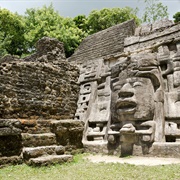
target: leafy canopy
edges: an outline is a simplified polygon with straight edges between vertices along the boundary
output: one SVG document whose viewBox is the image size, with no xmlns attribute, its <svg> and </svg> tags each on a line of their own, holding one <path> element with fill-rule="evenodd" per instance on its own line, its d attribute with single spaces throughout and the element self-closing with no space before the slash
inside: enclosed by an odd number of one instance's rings
<svg viewBox="0 0 180 180">
<path fill-rule="evenodd" d="M 165 7 L 161 2 L 158 1 L 160 0 L 144 0 L 144 1 L 146 5 L 142 20 L 144 22 L 149 22 L 151 23 L 156 21 L 159 20 L 166 18 L 168 18 L 168 11 L 167 13 L 168 9 L 166 5 Z"/>
<path fill-rule="evenodd" d="M 34 46 L 37 41 L 41 38 L 45 36 L 56 38 L 64 43 L 65 51 L 67 56 L 70 56 L 78 46 L 85 34 L 82 30 L 78 28 L 72 18 L 65 18 L 60 16 L 53 8 L 52 4 L 48 7 L 44 6 L 43 8 L 39 9 L 32 8 L 26 10 L 25 22 L 26 26 L 26 33 L 25 37 L 27 41 L 28 45 L 28 49 L 31 51 L 34 50 Z"/>
<path fill-rule="evenodd" d="M 24 35 L 25 27 L 21 16 L 18 15 L 10 12 L 9 10 L 0 8 L 0 56 L 2 56 L 8 53 L 14 55 L 20 55 L 23 53 L 24 49 L 24 41 L 25 43 Z"/>
<path fill-rule="evenodd" d="M 81 29 L 85 32 L 89 32 L 88 22 L 88 18 L 84 15 L 80 15 L 76 16 L 74 19 L 73 17 L 73 21 L 74 21 L 76 26 L 80 29 Z"/>
<path fill-rule="evenodd" d="M 175 13 L 173 17 L 175 20 L 174 21 L 175 23 L 180 22 L 180 12 L 176 12 L 178 13 Z"/>
<path fill-rule="evenodd" d="M 31 8 L 33 9 L 27 9 L 25 18 L 26 32 L 25 38 L 26 38 L 28 46 L 28 50 L 33 51 L 34 49 L 34 45 L 41 37 L 46 36 L 56 38 L 64 43 L 65 51 L 67 57 L 73 54 L 73 53 L 83 39 L 90 34 L 94 33 L 112 26 L 121 23 L 134 18 L 138 24 L 139 20 L 136 15 L 136 11 L 129 7 L 123 8 L 116 8 L 108 9 L 106 8 L 99 11 L 96 10 L 92 11 L 88 17 L 84 15 L 79 15 L 74 18 L 67 18 L 61 17 L 58 13 L 54 11 L 52 4 L 48 7 L 44 6 L 43 8 L 39 9 Z"/>
<path fill-rule="evenodd" d="M 126 21 L 131 19 L 135 19 L 136 24 L 140 24 L 141 20 L 137 16 L 138 10 L 129 7 L 121 8 L 105 8 L 101 10 L 94 10 L 90 12 L 89 16 L 79 15 L 74 18 L 65 18 L 61 16 L 56 12 L 51 4 L 50 6 L 44 6 L 41 8 L 35 8 L 27 9 L 24 16 L 19 16 L 18 14 L 14 14 L 9 11 L 5 9 L 0 9 L 0 57 L 7 53 L 15 55 L 30 54 L 35 50 L 35 43 L 40 39 L 45 36 L 56 38 L 64 43 L 65 51 L 67 57 L 71 56 L 75 50 L 84 38 L 89 35 L 97 32 Z M 146 3 L 146 7 L 143 18 L 143 22 L 152 22 L 164 18 L 168 17 L 167 7 L 162 5 L 158 0 L 142 0 Z M 179 21 L 179 12 L 174 15 L 175 21 Z"/>
<path fill-rule="evenodd" d="M 131 19 L 135 19 L 136 23 L 139 24 L 140 22 L 140 21 L 136 15 L 137 11 L 137 9 L 135 9 L 135 10 L 129 7 L 124 7 L 126 8 L 105 8 L 101 10 L 95 10 L 91 11 L 91 12 L 88 17 L 87 23 L 90 31 L 90 34 L 103 30 L 117 24 L 119 24 L 126 21 Z"/>
</svg>

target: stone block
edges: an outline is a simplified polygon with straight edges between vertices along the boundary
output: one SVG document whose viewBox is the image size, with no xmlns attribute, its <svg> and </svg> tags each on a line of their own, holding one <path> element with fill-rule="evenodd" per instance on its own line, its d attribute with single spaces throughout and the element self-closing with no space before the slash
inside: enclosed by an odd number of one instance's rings
<svg viewBox="0 0 180 180">
<path fill-rule="evenodd" d="M 152 25 L 152 31 L 162 30 L 160 31 L 164 30 L 162 29 L 168 28 L 172 26 L 174 24 L 172 20 L 164 19 L 162 19 L 162 20 L 154 22 Z"/>
<path fill-rule="evenodd" d="M 152 29 L 152 25 L 150 24 L 145 24 L 147 25 L 143 25 L 141 28 L 141 35 L 145 36 L 146 35 L 150 34 Z"/>
<path fill-rule="evenodd" d="M 169 119 L 176 119 L 180 117 L 179 111 L 180 107 L 180 103 L 179 94 L 178 92 L 170 92 L 168 93 L 169 92 L 165 93 L 165 117 Z"/>
<path fill-rule="evenodd" d="M 166 142 L 167 143 L 163 142 L 164 143 L 160 142 L 155 142 L 154 144 L 153 142 L 152 150 L 151 148 L 150 155 L 152 155 L 158 157 L 171 157 L 180 158 L 180 143 L 176 143 L 168 142 L 170 143 Z"/>
<path fill-rule="evenodd" d="M 9 156 L 11 157 L 3 156 L 5 157 L 0 157 L 0 168 L 10 165 L 16 165 L 24 163 L 23 162 L 23 160 L 21 156 Z"/>
<path fill-rule="evenodd" d="M 138 43 L 140 39 L 140 37 L 138 36 L 133 36 L 125 38 L 124 42 L 124 46 L 128 46 L 132 44 Z"/>
<path fill-rule="evenodd" d="M 60 155 L 64 154 L 65 150 L 65 147 L 61 146 L 54 145 L 52 146 L 47 146 L 33 147 L 29 147 L 23 148 L 22 155 L 23 155 L 23 159 L 27 161 L 28 160 L 31 158 L 36 158 L 41 156 L 50 155 Z"/>
<path fill-rule="evenodd" d="M 73 160 L 73 156 L 71 155 L 49 155 L 47 156 L 35 158 L 31 158 L 28 163 L 28 165 L 35 166 L 45 166 L 55 164 L 61 164 L 67 162 L 71 162 Z"/>
<path fill-rule="evenodd" d="M 47 133 L 35 134 L 22 133 L 22 143 L 24 147 L 29 147 L 44 146 L 55 145 L 56 143 L 56 138 L 55 134 L 51 133 Z"/>
<path fill-rule="evenodd" d="M 84 123 L 82 121 L 74 120 L 62 120 L 58 121 L 53 121 L 51 127 L 52 132 L 56 134 L 58 143 L 64 146 L 69 145 L 73 145 L 78 148 L 82 148 L 82 138 L 84 127 Z"/>
</svg>

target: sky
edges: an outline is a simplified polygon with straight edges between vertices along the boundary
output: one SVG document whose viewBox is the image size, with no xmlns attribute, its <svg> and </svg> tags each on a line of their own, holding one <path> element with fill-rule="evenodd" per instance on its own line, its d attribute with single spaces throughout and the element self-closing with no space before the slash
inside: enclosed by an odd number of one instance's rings
<svg viewBox="0 0 180 180">
<path fill-rule="evenodd" d="M 134 8 L 138 7 L 139 9 L 139 17 L 141 17 L 144 7 L 144 0 L 27 0 L 0 0 L 0 6 L 1 8 L 5 8 L 11 11 L 12 12 L 18 12 L 18 14 L 22 14 L 23 15 L 26 10 L 26 9 L 33 8 L 40 8 L 44 5 L 48 6 L 52 3 L 55 10 L 58 11 L 61 16 L 68 17 L 74 17 L 78 15 L 83 14 L 87 15 L 93 10 L 99 10 L 103 8 L 108 8 L 119 7 L 121 8 L 127 6 Z M 160 0 L 163 4 L 164 5 L 168 7 L 169 19 L 173 20 L 173 16 L 175 13 L 180 11 L 180 0 Z"/>
</svg>

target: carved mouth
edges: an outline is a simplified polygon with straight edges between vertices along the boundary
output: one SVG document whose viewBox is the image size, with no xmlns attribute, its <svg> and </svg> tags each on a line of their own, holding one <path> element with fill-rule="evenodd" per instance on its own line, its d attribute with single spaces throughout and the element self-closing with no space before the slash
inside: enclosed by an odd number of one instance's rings
<svg viewBox="0 0 180 180">
<path fill-rule="evenodd" d="M 135 112 L 136 110 L 136 106 L 137 106 L 136 102 L 135 102 L 131 100 L 125 100 L 119 99 L 118 101 L 117 99 L 116 105 L 116 109 L 119 115 L 120 114 L 130 114 Z"/>
</svg>

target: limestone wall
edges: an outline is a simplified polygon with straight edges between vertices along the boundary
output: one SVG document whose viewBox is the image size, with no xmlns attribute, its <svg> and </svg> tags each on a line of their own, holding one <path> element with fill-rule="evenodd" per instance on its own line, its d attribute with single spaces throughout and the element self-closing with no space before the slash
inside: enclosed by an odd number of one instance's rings
<svg viewBox="0 0 180 180">
<path fill-rule="evenodd" d="M 58 65 L 54 65 L 49 63 L 29 62 L 17 61 L 19 62 L 3 63 L 0 66 L 1 71 L 0 80 L 0 118 L 34 118 L 31 116 L 36 116 L 44 118 L 64 119 L 69 118 L 73 118 L 73 115 L 76 109 L 77 96 L 79 88 L 76 83 L 78 75 L 78 71 L 76 67 L 70 65 L 65 61 Z"/>
<path fill-rule="evenodd" d="M 133 20 L 95 34 L 85 39 L 79 47 L 73 56 L 68 59 L 73 63 L 76 63 L 80 69 L 80 75 L 79 79 L 80 87 L 80 91 L 77 110 L 75 116 L 75 118 L 84 122 L 85 126 L 83 137 L 83 142 L 84 146 L 87 150 L 112 154 L 118 153 L 123 156 L 132 154 L 141 155 L 155 154 L 160 156 L 167 153 L 167 156 L 176 157 L 180 157 L 180 147 L 175 153 L 169 149 L 178 146 L 180 135 L 180 117 L 179 113 L 180 105 L 179 101 L 180 79 L 179 67 L 180 55 L 180 24 L 175 24 L 169 20 L 161 20 L 161 21 L 141 26 L 134 29 Z M 110 37 L 112 34 L 116 34 L 115 38 Z M 104 40 L 109 37 L 107 41 Z M 163 148 L 158 147 L 163 146 Z"/>
<path fill-rule="evenodd" d="M 34 55 L 21 60 L 3 61 L 0 64 L 0 118 L 21 118 L 36 119 L 40 118 L 51 119 L 62 119 L 73 118 L 76 110 L 76 105 L 79 89 L 77 81 L 79 75 L 78 68 L 70 64 L 65 60 L 61 58 L 56 54 L 60 52 L 56 49 L 49 52 L 44 54 L 40 51 Z M 32 57 L 37 57 L 33 60 Z M 47 49 L 45 45 L 44 48 Z"/>
<path fill-rule="evenodd" d="M 6 164 L 15 164 L 24 162 L 28 162 L 24 153 L 29 147 L 34 152 L 35 150 L 35 156 L 44 155 L 48 156 L 48 152 L 52 155 L 56 156 L 58 152 L 55 152 L 55 149 L 63 148 L 65 150 L 70 152 L 75 151 L 79 148 L 82 148 L 81 138 L 82 140 L 83 122 L 73 120 L 76 110 L 79 91 L 78 76 L 79 78 L 79 69 L 75 66 L 70 64 L 65 58 L 63 44 L 56 39 L 44 37 L 37 42 L 37 52 L 23 59 L 20 59 L 9 55 L 0 60 L 0 145 L 0 167 Z M 53 156 L 49 161 L 50 164 L 53 160 Z M 60 127 L 65 124 L 66 128 Z M 59 130 L 63 131 L 58 134 Z M 65 147 L 61 147 L 63 143 Z"/>
<path fill-rule="evenodd" d="M 134 34 L 135 26 L 135 21 L 131 20 L 115 26 L 114 26 L 89 36 L 85 39 L 83 41 L 80 45 L 77 50 L 69 59 L 69 61 L 76 61 L 76 63 L 78 63 L 88 61 L 93 59 L 97 59 L 101 57 L 115 53 L 123 52 L 124 46 L 124 38 L 125 38 Z"/>
<path fill-rule="evenodd" d="M 180 26 L 179 24 L 174 24 L 172 21 L 168 20 L 163 20 L 161 21 L 159 23 L 159 21 L 152 24 L 149 24 L 141 26 L 137 28 L 136 29 L 134 35 L 125 39 L 124 46 L 125 47 L 124 50 L 126 52 L 134 52 L 143 51 L 149 49 L 154 49 L 154 51 L 161 45 L 166 44 L 170 44 L 174 42 L 174 43 L 179 41 L 180 31 L 179 32 Z"/>
<path fill-rule="evenodd" d="M 81 147 L 81 137 L 84 146 L 87 150 L 112 154 L 130 155 L 134 154 L 139 155 L 147 155 L 149 154 L 158 156 L 166 154 L 167 156 L 180 157 L 179 141 L 180 137 L 180 62 L 180 24 L 175 24 L 171 21 L 165 20 L 135 28 L 134 20 L 132 20 L 107 29 L 90 36 L 85 39 L 74 54 L 69 58 L 69 62 L 66 61 L 62 44 L 56 40 L 48 38 L 43 38 L 37 45 L 37 52 L 34 54 L 23 59 L 19 59 L 9 56 L 0 60 L 0 140 L 5 148 L 0 153 L 6 156 L 5 149 L 16 140 L 18 145 L 6 152 L 10 155 L 20 154 L 23 147 L 22 141 L 29 143 L 28 136 L 32 137 L 32 142 L 36 143 L 35 138 L 37 134 L 48 133 L 52 136 L 54 141 L 49 141 L 52 143 L 61 143 L 71 149 L 74 147 Z M 45 136 L 39 136 L 43 143 L 46 143 Z M 83 138 L 81 136 L 84 126 Z M 3 144 L 5 139 L 9 140 Z M 64 120 L 74 118 L 74 120 Z M 54 122 L 50 119 L 56 119 Z M 175 148 L 176 152 L 171 150 Z M 75 63 L 78 67 L 74 66 Z"/>
</svg>

